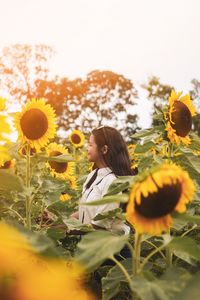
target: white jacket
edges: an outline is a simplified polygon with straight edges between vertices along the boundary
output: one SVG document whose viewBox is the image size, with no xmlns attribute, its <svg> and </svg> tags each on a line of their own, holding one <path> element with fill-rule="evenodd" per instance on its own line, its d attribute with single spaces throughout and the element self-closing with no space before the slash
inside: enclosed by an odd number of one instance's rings
<svg viewBox="0 0 200 300">
<path fill-rule="evenodd" d="M 98 171 L 97 177 L 90 187 L 90 188 L 86 190 L 86 185 L 95 172 L 95 169 L 89 174 L 83 186 L 82 195 L 80 200 L 79 211 L 79 221 L 85 224 L 91 224 L 91 223 L 104 228 L 111 231 L 122 231 L 126 234 L 128 234 L 130 230 L 129 226 L 128 226 L 118 219 L 114 220 L 102 219 L 104 220 L 94 221 L 95 216 L 101 213 L 118 208 L 120 203 L 111 203 L 102 205 L 92 206 L 85 206 L 81 204 L 101 199 L 106 193 L 107 193 L 108 189 L 112 182 L 116 179 L 115 175 L 109 167 L 101 168 Z"/>
</svg>

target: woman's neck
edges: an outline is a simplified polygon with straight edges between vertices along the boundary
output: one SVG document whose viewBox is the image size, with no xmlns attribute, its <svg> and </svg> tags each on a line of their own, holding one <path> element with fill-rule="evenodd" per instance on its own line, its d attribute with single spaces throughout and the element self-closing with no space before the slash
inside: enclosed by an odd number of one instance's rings
<svg viewBox="0 0 200 300">
<path fill-rule="evenodd" d="M 99 169 L 109 167 L 103 162 L 97 162 L 96 164 Z"/>
</svg>

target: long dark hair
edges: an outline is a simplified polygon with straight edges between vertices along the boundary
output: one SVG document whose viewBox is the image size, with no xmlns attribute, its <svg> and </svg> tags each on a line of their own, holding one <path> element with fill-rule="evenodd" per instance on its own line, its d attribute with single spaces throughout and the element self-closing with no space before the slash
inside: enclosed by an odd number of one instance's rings
<svg viewBox="0 0 200 300">
<path fill-rule="evenodd" d="M 96 145 L 97 143 L 97 148 L 100 156 L 105 163 L 113 172 L 116 176 L 125 176 L 134 175 L 132 170 L 131 167 L 131 163 L 128 152 L 127 146 L 122 136 L 119 131 L 112 127 L 108 126 L 101 126 L 101 127 L 93 129 L 91 133 L 94 137 Z M 106 154 L 102 154 L 101 150 L 104 145 L 108 145 L 108 150 Z"/>
<path fill-rule="evenodd" d="M 131 169 L 131 163 L 128 152 L 127 146 L 122 136 L 119 131 L 112 127 L 108 126 L 102 126 L 92 130 L 91 134 L 93 134 L 95 141 L 97 145 L 98 153 L 105 163 L 112 171 L 116 176 L 134 176 L 135 174 L 134 170 Z M 92 184 L 97 176 L 98 170 L 97 166 L 94 164 L 93 170 L 96 169 L 96 170 L 86 186 L 87 190 Z M 101 150 L 104 145 L 108 145 L 108 150 L 106 154 L 102 154 Z M 125 212 L 126 204 L 124 203 L 120 203 L 120 207 L 121 207 L 123 212 Z M 125 193 L 129 190 L 126 189 L 121 192 Z"/>
</svg>

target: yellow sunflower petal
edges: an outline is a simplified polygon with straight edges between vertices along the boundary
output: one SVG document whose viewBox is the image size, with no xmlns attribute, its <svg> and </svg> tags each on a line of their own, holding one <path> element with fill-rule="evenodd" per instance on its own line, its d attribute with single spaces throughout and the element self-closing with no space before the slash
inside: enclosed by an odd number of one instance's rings
<svg viewBox="0 0 200 300">
<path fill-rule="evenodd" d="M 69 137 L 69 139 L 73 146 L 78 147 L 76 148 L 81 147 L 83 146 L 85 141 L 85 137 L 83 133 L 81 131 L 77 130 L 73 130 Z"/>
<path fill-rule="evenodd" d="M 49 160 L 46 164 L 47 168 L 50 169 L 52 176 L 54 176 L 61 179 L 68 179 L 69 176 L 73 176 L 75 171 L 75 163 L 73 162 L 59 162 L 51 160 Z M 69 154 L 68 150 L 60 144 L 52 143 L 48 145 L 47 149 L 46 149 L 49 156 L 49 157 L 62 155 L 63 154 Z"/>
<path fill-rule="evenodd" d="M 19 135 L 19 139 L 22 144 L 28 142 L 32 148 L 34 148 L 38 150 L 43 147 L 46 146 L 50 139 L 51 139 L 55 136 L 56 130 L 57 125 L 55 123 L 56 119 L 54 109 L 48 104 L 46 104 L 44 100 L 40 99 L 33 99 L 23 107 L 22 111 L 17 113 L 15 117 L 14 123 Z"/>
<path fill-rule="evenodd" d="M 146 233 L 158 235 L 170 228 L 172 222 L 171 213 L 174 211 L 181 213 L 186 210 L 186 206 L 193 198 L 195 190 L 195 186 L 193 182 L 190 178 L 187 172 L 183 170 L 178 166 L 174 164 L 165 163 L 160 166 L 149 171 L 149 174 L 144 176 L 143 180 L 136 182 L 132 188 L 130 194 L 126 212 L 126 218 L 135 228 L 140 233 Z"/>
<path fill-rule="evenodd" d="M 167 136 L 171 143 L 175 143 L 179 146 L 181 142 L 182 143 L 187 146 L 191 143 L 191 141 L 188 135 L 192 127 L 192 118 L 196 113 L 195 107 L 193 105 L 189 94 L 186 95 L 181 97 L 182 93 L 182 92 L 177 93 L 174 91 L 172 91 L 168 101 L 169 103 L 169 109 L 168 113 L 169 115 L 169 119 L 165 120 L 166 122 L 166 126 L 165 130 L 167 131 Z"/>
</svg>

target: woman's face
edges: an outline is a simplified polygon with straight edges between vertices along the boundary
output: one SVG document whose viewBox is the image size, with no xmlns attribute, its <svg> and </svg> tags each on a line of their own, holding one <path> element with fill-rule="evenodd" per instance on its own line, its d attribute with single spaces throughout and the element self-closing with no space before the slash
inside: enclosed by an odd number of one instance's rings
<svg viewBox="0 0 200 300">
<path fill-rule="evenodd" d="M 97 145 L 95 141 L 94 135 L 92 134 L 91 134 L 89 139 L 88 150 L 88 160 L 91 162 L 97 162 L 99 159 L 99 157 Z"/>
</svg>

